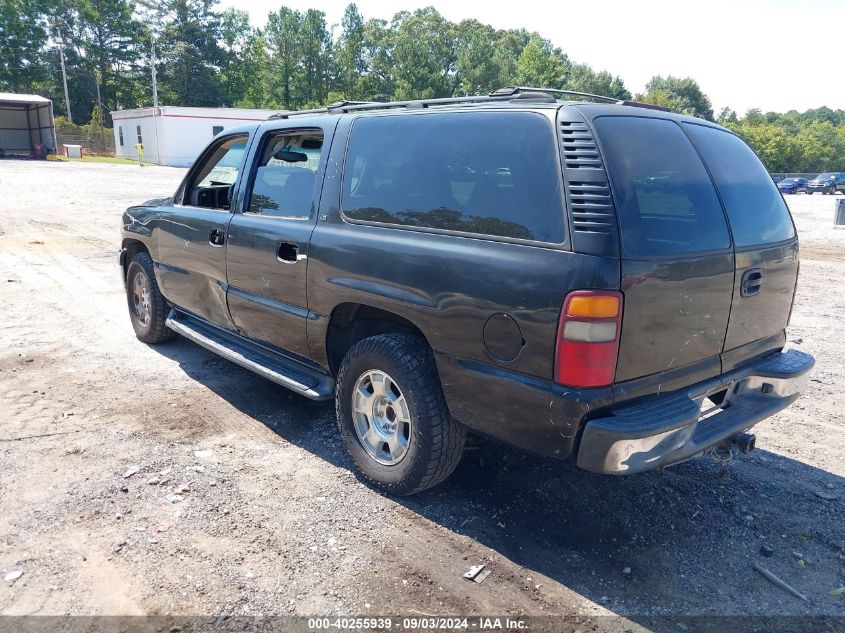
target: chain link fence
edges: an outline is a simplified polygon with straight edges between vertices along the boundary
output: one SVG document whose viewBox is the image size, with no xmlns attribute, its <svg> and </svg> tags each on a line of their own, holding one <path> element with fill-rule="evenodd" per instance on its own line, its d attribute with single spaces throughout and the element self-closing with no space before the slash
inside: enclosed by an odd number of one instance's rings
<svg viewBox="0 0 845 633">
<path fill-rule="evenodd" d="M 84 126 L 70 126 L 67 124 L 57 127 L 56 132 L 59 154 L 64 154 L 64 145 L 81 145 L 85 154 L 92 154 L 110 156 L 115 156 L 115 147 L 113 130 L 109 128 L 88 125 Z"/>
<path fill-rule="evenodd" d="M 817 176 L 820 172 L 803 173 L 795 172 L 771 172 L 771 176 L 776 179 L 793 178 L 805 178 L 811 180 Z"/>
</svg>

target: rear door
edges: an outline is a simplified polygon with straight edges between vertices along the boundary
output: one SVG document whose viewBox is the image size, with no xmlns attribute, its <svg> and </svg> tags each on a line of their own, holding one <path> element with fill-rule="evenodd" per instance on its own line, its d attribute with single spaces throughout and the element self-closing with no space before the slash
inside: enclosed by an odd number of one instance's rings
<svg viewBox="0 0 845 633">
<path fill-rule="evenodd" d="M 798 242 L 789 210 L 760 160 L 744 142 L 730 132 L 703 125 L 684 123 L 683 125 L 708 167 L 727 214 L 735 245 L 736 271 L 733 287 L 732 305 L 723 354 L 723 369 L 727 371 L 751 356 L 782 346 L 785 341 L 785 331 L 792 303 L 798 271 Z"/>
<path fill-rule="evenodd" d="M 669 371 L 690 383 L 720 373 L 720 357 L 728 327 L 734 278 L 734 256 L 725 215 L 705 166 L 679 124 L 672 120 L 647 116 L 600 116 L 592 119 L 610 178 L 619 225 L 621 253 L 621 290 L 624 295 L 623 323 L 616 375 L 616 383 L 655 374 L 651 390 L 670 389 L 677 385 L 663 375 Z"/>
<path fill-rule="evenodd" d="M 307 260 L 311 233 L 314 228 L 328 149 L 336 119 L 315 125 L 277 124 L 256 141 L 249 163 L 251 167 L 242 206 L 234 215 L 230 225 L 227 251 L 228 305 L 234 324 L 244 335 L 304 357 L 310 356 L 305 329 L 309 316 L 306 298 Z"/>
</svg>

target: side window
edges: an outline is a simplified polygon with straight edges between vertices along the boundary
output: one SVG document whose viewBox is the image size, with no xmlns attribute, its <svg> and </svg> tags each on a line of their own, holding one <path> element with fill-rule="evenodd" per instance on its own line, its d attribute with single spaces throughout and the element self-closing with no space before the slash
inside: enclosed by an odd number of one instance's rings
<svg viewBox="0 0 845 633">
<path fill-rule="evenodd" d="M 261 215 L 294 218 L 308 218 L 311 214 L 316 176 L 323 145 L 323 133 L 318 130 L 270 133 L 265 137 L 254 174 L 247 213 Z"/>
<path fill-rule="evenodd" d="M 684 126 L 710 169 L 728 215 L 736 246 L 742 247 L 782 241 L 794 237 L 794 228 L 786 204 L 762 163 L 748 146 L 738 137 L 731 133 L 710 127 L 685 123 Z"/>
<path fill-rule="evenodd" d="M 216 125 L 212 127 L 212 136 L 215 137 L 219 134 L 224 130 L 224 126 Z"/>
<path fill-rule="evenodd" d="M 231 190 L 241 170 L 248 137 L 244 136 L 235 136 L 224 140 L 214 145 L 210 153 L 206 154 L 202 163 L 198 165 L 192 177 L 184 197 L 184 203 L 193 206 L 216 209 L 229 209 L 231 201 Z"/>
<path fill-rule="evenodd" d="M 623 251 L 630 256 L 680 255 L 725 249 L 731 245 L 724 214 L 709 175 L 691 143 L 678 125 L 670 120 L 628 116 L 595 118 L 594 124 L 603 148 L 603 155 L 611 181 L 620 225 Z"/>
<path fill-rule="evenodd" d="M 556 155 L 552 126 L 544 116 L 523 112 L 474 112 L 362 117 L 354 122 L 348 146 L 342 190 L 342 210 L 348 219 L 557 243 L 564 242 L 561 172 Z"/>
</svg>

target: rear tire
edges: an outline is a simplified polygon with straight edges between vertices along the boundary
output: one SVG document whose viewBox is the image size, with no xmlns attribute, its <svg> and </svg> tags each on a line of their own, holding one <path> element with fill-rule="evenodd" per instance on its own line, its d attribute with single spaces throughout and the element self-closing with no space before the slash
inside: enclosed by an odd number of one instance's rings
<svg viewBox="0 0 845 633">
<path fill-rule="evenodd" d="M 347 352 L 338 374 L 336 394 L 336 412 L 341 437 L 359 473 L 367 480 L 388 492 L 398 495 L 410 495 L 439 484 L 453 472 L 461 458 L 465 442 L 465 428 L 450 418 L 431 351 L 423 340 L 406 334 L 384 334 L 361 340 Z"/>
<path fill-rule="evenodd" d="M 166 327 L 165 322 L 170 308 L 158 287 L 154 272 L 153 262 L 149 254 L 145 252 L 140 252 L 132 259 L 127 270 L 126 279 L 127 302 L 132 325 L 138 339 L 149 344 L 165 343 L 175 337 L 175 332 Z"/>
</svg>

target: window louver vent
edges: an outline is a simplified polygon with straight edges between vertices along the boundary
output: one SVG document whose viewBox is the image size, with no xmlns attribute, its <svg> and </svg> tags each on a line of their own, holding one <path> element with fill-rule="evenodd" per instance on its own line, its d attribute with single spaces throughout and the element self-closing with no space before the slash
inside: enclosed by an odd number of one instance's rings
<svg viewBox="0 0 845 633">
<path fill-rule="evenodd" d="M 583 182 L 569 181 L 568 189 L 573 225 L 573 230 L 581 232 L 610 234 L 615 231 L 616 224 L 615 215 L 609 188 L 606 183 Z"/>
<path fill-rule="evenodd" d="M 584 168 L 589 169 L 601 169 L 602 165 L 595 141 L 589 128 L 585 123 L 563 121 L 560 125 L 565 168 L 570 169 Z"/>
</svg>

